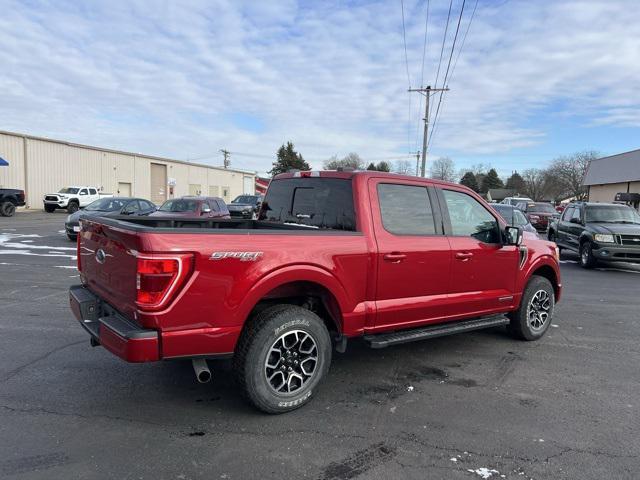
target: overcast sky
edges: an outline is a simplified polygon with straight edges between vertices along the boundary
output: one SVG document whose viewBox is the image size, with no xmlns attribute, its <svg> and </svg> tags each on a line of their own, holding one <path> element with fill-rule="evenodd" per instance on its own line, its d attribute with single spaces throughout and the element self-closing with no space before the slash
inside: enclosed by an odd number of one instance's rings
<svg viewBox="0 0 640 480">
<path fill-rule="evenodd" d="M 421 71 L 427 3 L 404 1 L 409 79 L 405 63 L 400 0 L 376 2 L 212 1 L 135 1 L 49 2 L 0 0 L 0 129 L 138 152 L 221 165 L 221 147 L 232 151 L 232 166 L 266 172 L 279 145 L 290 139 L 316 169 L 330 156 L 358 152 L 366 160 L 402 158 L 421 147 L 419 95 L 406 93 L 408 86 L 434 85 L 449 8 L 448 0 L 430 0 L 425 69 Z M 637 1 L 480 0 L 458 61 L 454 63 L 476 1 L 466 1 L 448 83 L 451 90 L 444 98 L 431 147 L 431 156 L 449 155 L 460 168 L 479 162 L 491 164 L 503 173 L 544 164 L 555 156 L 591 148 L 609 154 L 640 148 L 640 9 Z M 446 69 L 462 0 L 454 0 L 439 83 Z"/>
</svg>

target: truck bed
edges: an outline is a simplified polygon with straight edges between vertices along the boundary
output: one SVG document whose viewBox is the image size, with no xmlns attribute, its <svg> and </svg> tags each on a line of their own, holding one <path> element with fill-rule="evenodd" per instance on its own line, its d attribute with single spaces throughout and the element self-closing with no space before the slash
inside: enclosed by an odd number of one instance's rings
<svg viewBox="0 0 640 480">
<path fill-rule="evenodd" d="M 328 235 L 363 235 L 359 232 L 330 229 L 323 229 L 290 223 L 285 223 L 245 219 L 196 219 L 176 217 L 131 217 L 122 215 L 116 217 L 88 220 L 95 222 L 126 229 L 140 233 L 206 233 L 258 235 L 263 234 Z"/>
</svg>

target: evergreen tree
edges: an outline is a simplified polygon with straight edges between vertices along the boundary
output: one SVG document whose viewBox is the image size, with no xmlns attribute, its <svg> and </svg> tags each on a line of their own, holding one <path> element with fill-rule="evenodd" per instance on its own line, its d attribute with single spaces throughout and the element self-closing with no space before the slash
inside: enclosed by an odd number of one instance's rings
<svg viewBox="0 0 640 480">
<path fill-rule="evenodd" d="M 367 170 L 371 171 L 375 171 L 377 170 L 376 165 L 372 162 L 367 166 Z"/>
<path fill-rule="evenodd" d="M 504 188 L 504 184 L 497 174 L 496 170 L 492 168 L 487 173 L 482 182 L 482 187 L 481 192 L 485 193 L 489 191 L 489 189 Z"/>
<path fill-rule="evenodd" d="M 525 191 L 525 182 L 522 177 L 518 172 L 514 172 L 508 179 L 506 183 L 506 188 L 513 190 L 515 194 L 520 194 Z"/>
<path fill-rule="evenodd" d="M 382 172 L 390 172 L 391 170 L 391 166 L 388 162 L 384 161 L 382 161 L 375 165 L 375 170 Z"/>
<path fill-rule="evenodd" d="M 277 154 L 277 160 L 272 163 L 273 167 L 269 172 L 272 176 L 289 171 L 290 169 L 305 170 L 310 170 L 310 166 L 303 158 L 301 154 L 295 151 L 293 144 L 289 141 L 278 149 Z"/>
<path fill-rule="evenodd" d="M 467 171 L 462 177 L 460 181 L 460 184 L 465 186 L 471 189 L 476 192 L 479 190 L 478 185 L 475 174 L 471 171 Z"/>
</svg>

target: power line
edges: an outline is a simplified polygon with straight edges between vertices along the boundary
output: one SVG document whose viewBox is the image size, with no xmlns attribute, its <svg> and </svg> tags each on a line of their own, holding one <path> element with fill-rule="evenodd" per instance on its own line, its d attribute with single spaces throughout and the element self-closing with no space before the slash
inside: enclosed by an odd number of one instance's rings
<svg viewBox="0 0 640 480">
<path fill-rule="evenodd" d="M 411 85 L 409 70 L 407 50 L 406 35 L 405 22 L 404 9 L 404 5 L 403 0 L 400 0 L 401 5 L 402 23 L 403 36 L 404 50 L 404 54 L 407 78 L 409 89 Z"/>
<path fill-rule="evenodd" d="M 439 75 L 441 67 L 444 49 L 445 46 L 449 23 L 453 0 L 450 0 L 450 2 L 447 19 L 446 25 L 444 33 L 439 61 L 437 71 L 436 78 L 434 83 L 434 87 L 437 87 L 438 83 Z"/>
<path fill-rule="evenodd" d="M 446 71 L 443 82 L 443 86 L 446 86 L 448 78 L 454 51 L 459 32 L 461 21 L 463 14 L 466 2 L 466 0 L 463 0 L 455 33 L 448 62 Z M 431 135 L 429 138 L 429 145 L 436 127 L 443 98 L 444 91 L 441 90 L 436 111 L 433 124 L 434 124 Z"/>
<path fill-rule="evenodd" d="M 429 12 L 430 0 L 427 0 L 426 5 L 425 33 L 424 35 L 423 48 L 421 70 L 420 87 L 424 86 L 424 70 L 425 62 L 427 47 L 428 27 L 429 21 Z M 415 143 L 415 149 L 417 150 L 418 139 L 420 126 L 419 121 L 416 128 Z M 418 112 L 422 111 L 422 96 L 420 96 Z"/>
</svg>

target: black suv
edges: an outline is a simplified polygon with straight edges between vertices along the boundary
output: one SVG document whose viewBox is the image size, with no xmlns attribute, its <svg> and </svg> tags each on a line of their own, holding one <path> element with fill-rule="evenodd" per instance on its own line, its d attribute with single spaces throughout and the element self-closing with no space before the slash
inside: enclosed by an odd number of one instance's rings
<svg viewBox="0 0 640 480">
<path fill-rule="evenodd" d="M 15 189 L 6 189 L 2 188 L 0 191 L 0 215 L 8 217 L 13 216 L 15 212 L 16 206 L 25 206 L 25 194 L 23 190 Z"/>
<path fill-rule="evenodd" d="M 579 253 L 581 266 L 585 268 L 592 268 L 598 261 L 607 262 L 615 261 L 624 262 L 640 263 L 640 214 L 628 205 L 600 203 L 575 202 L 568 205 L 560 219 L 549 225 L 548 236 L 549 240 L 556 242 L 559 248 L 565 248 Z"/>
</svg>

